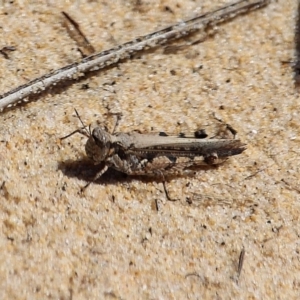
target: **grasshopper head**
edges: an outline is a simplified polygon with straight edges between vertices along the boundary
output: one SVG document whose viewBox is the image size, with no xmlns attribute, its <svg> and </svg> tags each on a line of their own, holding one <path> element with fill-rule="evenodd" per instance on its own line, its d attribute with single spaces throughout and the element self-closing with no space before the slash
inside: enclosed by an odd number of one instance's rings
<svg viewBox="0 0 300 300">
<path fill-rule="evenodd" d="M 110 151 L 111 141 L 111 135 L 102 128 L 98 127 L 97 127 L 93 129 L 92 133 L 89 137 L 86 144 L 85 149 L 87 156 L 91 159 L 96 163 L 99 163 L 105 161 L 108 156 Z"/>
</svg>

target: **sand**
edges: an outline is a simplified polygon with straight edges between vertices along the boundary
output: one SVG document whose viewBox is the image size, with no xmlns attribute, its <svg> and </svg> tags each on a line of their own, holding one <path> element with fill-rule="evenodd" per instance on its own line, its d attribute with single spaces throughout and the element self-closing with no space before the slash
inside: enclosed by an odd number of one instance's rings
<svg viewBox="0 0 300 300">
<path fill-rule="evenodd" d="M 66 86 L 52 89 L 25 105 L 0 114 L 0 155 L 1 159 L 0 192 L 1 229 L 0 234 L 0 299 L 295 299 L 299 298 L 300 271 L 299 254 L 300 215 L 299 96 L 291 63 L 295 58 L 295 36 L 297 1 L 273 1 L 268 7 L 237 18 L 214 29 L 214 34 L 202 42 L 192 45 L 188 43 L 197 40 L 197 34 L 176 43 L 183 47 L 166 54 L 162 48 L 142 53 L 118 65 L 90 75 Z M 64 11 L 74 18 L 97 52 L 104 50 L 223 4 L 219 1 L 129 1 L 1 1 L 0 46 L 15 46 L 16 50 L 0 56 L 1 93 L 60 67 L 82 59 L 76 43 L 62 25 Z M 87 139 L 79 134 L 61 142 L 60 138 L 81 127 L 73 108 L 77 109 L 86 124 L 98 121 L 112 128 L 115 121 L 110 112 L 122 112 L 118 131 L 155 131 L 178 132 L 210 126 L 216 123 L 213 114 L 238 130 L 238 138 L 247 144 L 247 150 L 219 167 L 198 171 L 194 176 L 174 178 L 167 182 L 168 192 L 179 200 L 175 202 L 167 201 L 161 181 L 137 177 L 132 178 L 110 171 L 81 194 L 80 190 L 93 176 L 95 169 L 85 158 L 84 146 Z M 238 279 L 239 256 L 243 248 L 245 253 L 243 266 Z"/>
</svg>

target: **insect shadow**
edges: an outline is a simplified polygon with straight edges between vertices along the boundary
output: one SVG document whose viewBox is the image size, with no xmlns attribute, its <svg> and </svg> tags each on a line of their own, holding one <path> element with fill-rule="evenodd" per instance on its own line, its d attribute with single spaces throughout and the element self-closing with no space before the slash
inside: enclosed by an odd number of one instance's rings
<svg viewBox="0 0 300 300">
<path fill-rule="evenodd" d="M 101 177 L 94 181 L 96 173 L 103 168 L 102 164 L 95 165 L 93 161 L 92 161 L 87 158 L 83 158 L 79 160 L 70 160 L 62 161 L 58 162 L 58 169 L 62 171 L 66 176 L 73 178 L 77 178 L 81 180 L 90 181 L 93 183 L 106 183 L 114 181 L 116 182 L 123 181 L 130 181 L 130 179 L 139 180 L 145 182 L 161 182 L 165 179 L 166 181 L 170 180 L 174 178 L 183 177 L 190 177 L 194 176 L 197 171 L 204 170 L 208 170 L 215 169 L 219 167 L 219 165 L 205 166 L 206 165 L 194 167 L 189 168 L 186 173 L 182 174 L 170 175 L 169 174 L 163 177 L 159 176 L 147 175 L 129 175 L 121 172 L 113 168 L 109 168 Z"/>
<path fill-rule="evenodd" d="M 58 163 L 58 169 L 62 171 L 65 175 L 71 178 L 76 178 L 88 182 L 103 184 L 106 184 L 114 182 L 122 182 L 126 181 L 129 176 L 128 175 L 113 169 L 114 168 L 109 168 L 101 177 L 96 180 L 94 180 L 97 173 L 103 168 L 102 164 L 95 165 L 92 161 L 87 158 L 83 158 L 79 160 L 70 160 L 62 161 Z"/>
<path fill-rule="evenodd" d="M 119 183 L 130 183 L 131 181 L 138 180 L 145 183 L 152 183 L 154 182 L 163 184 L 163 189 L 165 193 L 167 200 L 172 201 L 178 201 L 179 199 L 172 198 L 166 186 L 169 180 L 180 177 L 193 177 L 197 171 L 204 170 L 208 170 L 215 169 L 219 167 L 219 165 L 207 166 L 199 166 L 190 168 L 187 173 L 180 175 L 155 176 L 147 175 L 129 175 L 121 172 L 113 168 L 109 168 L 100 178 L 95 179 L 96 174 L 103 168 L 102 164 L 95 165 L 93 161 L 92 161 L 87 158 L 83 158 L 79 160 L 70 160 L 62 161 L 58 163 L 58 169 L 62 171 L 65 175 L 71 178 L 76 178 L 84 181 L 89 184 L 112 185 Z M 82 186 L 79 186 L 80 191 L 83 192 L 87 186 L 83 184 Z"/>
</svg>

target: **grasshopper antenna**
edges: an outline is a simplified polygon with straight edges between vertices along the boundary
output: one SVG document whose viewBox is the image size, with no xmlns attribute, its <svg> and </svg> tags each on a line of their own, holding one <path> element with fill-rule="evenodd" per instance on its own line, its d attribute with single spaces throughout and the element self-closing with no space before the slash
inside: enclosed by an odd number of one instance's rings
<svg viewBox="0 0 300 300">
<path fill-rule="evenodd" d="M 88 128 L 89 128 L 87 131 L 87 125 L 84 124 L 77 110 L 74 108 L 76 115 L 80 121 L 83 127 L 74 131 L 71 133 L 59 139 L 63 140 L 75 134 L 75 133 L 79 133 L 89 138 L 91 135 L 91 128 L 89 124 Z"/>
<path fill-rule="evenodd" d="M 88 137 L 92 136 L 91 135 L 91 129 L 90 125 L 88 126 L 89 130 L 86 129 L 87 126 L 84 124 L 77 110 L 75 109 L 77 108 L 74 108 L 75 112 L 83 127 L 83 130 L 84 128 L 86 132 Z"/>
</svg>

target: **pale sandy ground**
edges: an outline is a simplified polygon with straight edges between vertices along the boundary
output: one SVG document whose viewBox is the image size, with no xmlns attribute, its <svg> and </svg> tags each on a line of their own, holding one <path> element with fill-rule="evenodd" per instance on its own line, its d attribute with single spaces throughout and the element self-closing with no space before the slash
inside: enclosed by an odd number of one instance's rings
<svg viewBox="0 0 300 300">
<path fill-rule="evenodd" d="M 267 8 L 238 18 L 218 28 L 216 34 L 202 43 L 184 48 L 176 53 L 164 54 L 161 50 L 151 51 L 103 72 L 99 72 L 63 89 L 55 89 L 38 97 L 36 102 L 0 114 L 1 199 L 0 264 L 0 299 L 299 299 L 300 295 L 300 223 L 299 96 L 295 88 L 291 66 L 281 62 L 294 60 L 295 51 L 294 39 L 297 1 L 273 1 Z M 43 74 L 80 59 L 76 44 L 61 25 L 61 10 L 66 11 L 76 20 L 97 51 L 106 49 L 203 11 L 222 5 L 221 1 L 78 1 L 2 1 L 0 12 L 0 46 L 16 46 L 16 51 L 9 53 L 9 60 L 0 55 L 1 93 Z M 181 200 L 176 202 L 167 201 L 160 181 L 130 178 L 111 172 L 91 185 L 82 196 L 79 189 L 93 176 L 90 163 L 83 160 L 85 137 L 75 135 L 60 144 L 59 138 L 80 127 L 73 108 L 78 110 L 85 122 L 102 121 L 112 127 L 113 119 L 106 115 L 108 111 L 121 111 L 123 116 L 118 130 L 132 130 L 177 132 L 196 129 L 214 122 L 213 113 L 233 125 L 249 148 L 243 154 L 232 158 L 219 168 L 199 171 L 194 177 L 172 179 L 167 185 L 170 193 Z M 245 261 L 237 284 L 237 274 L 239 254 L 245 248 Z M 155 201 L 160 208 L 156 212 Z"/>
</svg>

